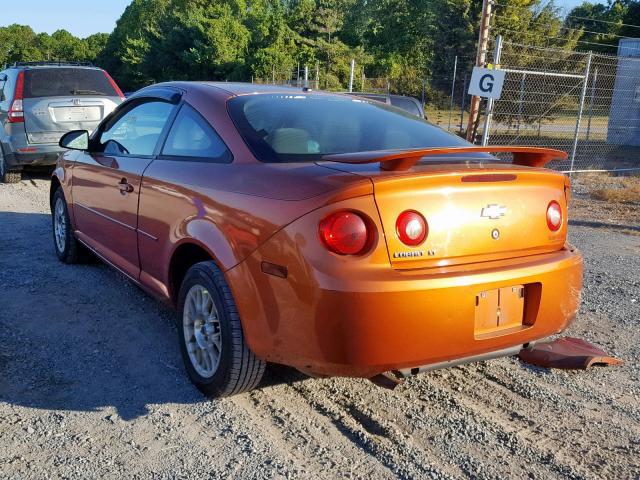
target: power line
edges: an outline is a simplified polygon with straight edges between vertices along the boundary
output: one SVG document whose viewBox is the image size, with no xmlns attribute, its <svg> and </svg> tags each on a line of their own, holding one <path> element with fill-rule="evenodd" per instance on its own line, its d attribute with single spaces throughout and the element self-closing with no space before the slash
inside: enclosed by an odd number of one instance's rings
<svg viewBox="0 0 640 480">
<path fill-rule="evenodd" d="M 618 26 L 622 26 L 640 29 L 640 26 L 636 25 L 622 23 L 603 20 L 599 20 L 593 19 L 586 17 L 568 15 L 564 18 L 572 18 L 590 21 L 595 22 L 610 24 Z"/>
<path fill-rule="evenodd" d="M 619 35 L 612 33 L 591 31 L 589 30 L 585 30 L 581 28 L 576 29 L 576 28 L 567 27 L 563 25 L 554 26 L 554 25 L 547 23 L 541 23 L 534 20 L 533 22 L 539 25 L 552 28 L 557 28 L 574 31 L 578 32 L 587 33 L 598 35 L 603 35 L 627 39 L 632 39 L 636 37 L 631 37 Z M 502 15 L 494 15 L 494 18 L 509 19 L 509 17 Z"/>
<path fill-rule="evenodd" d="M 544 38 L 547 39 L 554 40 L 552 39 L 561 40 L 567 42 L 575 42 L 584 44 L 604 46 L 610 48 L 618 48 L 617 45 L 606 44 L 602 43 L 579 40 L 569 38 L 544 36 Z M 500 27 L 495 27 L 496 29 L 509 32 L 516 33 L 523 35 L 527 35 L 527 32 Z"/>
<path fill-rule="evenodd" d="M 597 19 L 586 17 L 571 15 L 566 15 L 564 19 L 570 18 L 589 21 L 596 23 L 610 24 L 610 25 L 630 27 L 633 28 L 640 29 L 640 26 L 636 25 Z M 510 5 L 496 2 L 492 2 L 494 6 L 497 6 L 506 8 L 526 10 L 533 13 L 533 12 L 530 8 L 526 6 L 516 5 Z M 624 37 L 627 38 L 634 38 L 632 37 Z"/>
</svg>

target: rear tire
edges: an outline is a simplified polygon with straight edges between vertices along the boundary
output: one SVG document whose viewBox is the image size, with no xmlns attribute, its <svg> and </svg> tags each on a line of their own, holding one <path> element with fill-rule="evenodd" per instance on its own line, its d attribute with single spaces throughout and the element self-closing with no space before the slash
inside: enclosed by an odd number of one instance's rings
<svg viewBox="0 0 640 480">
<path fill-rule="evenodd" d="M 21 172 L 17 171 L 7 171 L 7 168 L 3 154 L 0 146 L 0 181 L 3 183 L 17 183 L 21 181 L 22 177 Z"/>
<path fill-rule="evenodd" d="M 83 263 L 87 261 L 91 258 L 91 254 L 83 245 L 78 242 L 73 233 L 69 217 L 67 205 L 62 188 L 58 188 L 55 192 L 51 203 L 53 239 L 55 253 L 61 261 L 68 264 Z"/>
<path fill-rule="evenodd" d="M 178 327 L 180 348 L 188 375 L 197 388 L 206 395 L 212 397 L 223 397 L 249 391 L 259 384 L 264 374 L 266 362 L 256 357 L 246 344 L 238 311 L 230 289 L 222 273 L 212 260 L 196 264 L 188 270 L 180 289 L 178 305 Z"/>
</svg>

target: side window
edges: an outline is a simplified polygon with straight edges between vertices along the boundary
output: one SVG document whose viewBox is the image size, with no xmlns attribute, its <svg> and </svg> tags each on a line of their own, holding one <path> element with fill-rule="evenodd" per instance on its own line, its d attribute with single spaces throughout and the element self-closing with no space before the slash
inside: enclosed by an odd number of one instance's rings
<svg viewBox="0 0 640 480">
<path fill-rule="evenodd" d="M 421 116 L 421 112 L 416 104 L 413 100 L 407 98 L 395 97 L 391 97 L 391 103 L 392 105 L 402 109 L 417 116 Z"/>
<path fill-rule="evenodd" d="M 136 106 L 127 111 L 110 123 L 100 136 L 98 150 L 110 155 L 125 155 L 146 156 L 153 155 L 156 146 L 174 106 L 170 103 L 159 101 L 149 101 Z"/>
<path fill-rule="evenodd" d="M 5 74 L 0 74 L 0 103 L 2 103 L 6 101 L 8 97 L 8 88 L 6 88 L 8 84 L 8 76 Z"/>
<path fill-rule="evenodd" d="M 180 110 L 168 135 L 162 151 L 163 156 L 206 159 L 212 162 L 223 163 L 228 163 L 232 161 L 232 155 L 223 141 L 203 117 L 193 108 L 185 104 Z"/>
</svg>

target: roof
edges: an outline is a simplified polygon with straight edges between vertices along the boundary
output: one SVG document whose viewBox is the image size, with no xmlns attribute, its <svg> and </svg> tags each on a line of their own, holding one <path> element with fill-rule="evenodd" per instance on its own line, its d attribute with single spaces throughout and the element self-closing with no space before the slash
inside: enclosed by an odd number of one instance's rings
<svg viewBox="0 0 640 480">
<path fill-rule="evenodd" d="M 99 69 L 90 62 L 76 62 L 54 61 L 38 61 L 36 62 L 15 62 L 11 64 L 6 64 L 4 68 L 7 69 L 20 69 L 41 68 L 64 67 L 84 68 L 93 69 Z"/>
<path fill-rule="evenodd" d="M 304 88 L 282 85 L 277 85 L 259 84 L 243 82 L 196 82 L 203 85 L 207 85 L 224 90 L 234 95 L 242 95 L 256 93 L 283 93 L 302 92 Z"/>
</svg>

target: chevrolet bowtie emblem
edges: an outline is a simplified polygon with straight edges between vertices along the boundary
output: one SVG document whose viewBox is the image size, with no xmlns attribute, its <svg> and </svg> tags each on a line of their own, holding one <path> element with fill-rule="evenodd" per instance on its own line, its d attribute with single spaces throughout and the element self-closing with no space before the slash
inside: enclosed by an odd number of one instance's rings
<svg viewBox="0 0 640 480">
<path fill-rule="evenodd" d="M 495 204 L 490 204 L 482 208 L 481 213 L 481 217 L 484 217 L 492 219 L 498 219 L 506 214 L 506 210 L 507 210 L 506 206 L 503 206 Z"/>
</svg>

